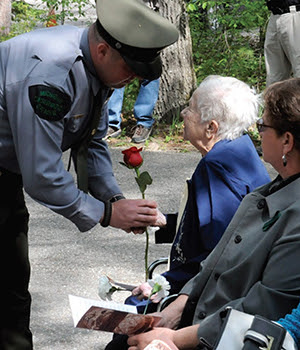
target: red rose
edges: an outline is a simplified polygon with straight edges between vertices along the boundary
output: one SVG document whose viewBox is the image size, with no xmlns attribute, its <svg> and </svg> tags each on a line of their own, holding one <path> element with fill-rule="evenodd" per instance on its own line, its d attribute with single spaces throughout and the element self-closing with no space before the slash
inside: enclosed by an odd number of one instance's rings
<svg viewBox="0 0 300 350">
<path fill-rule="evenodd" d="M 135 168 L 141 166 L 143 162 L 143 159 L 140 153 L 142 150 L 142 148 L 138 149 L 136 148 L 138 147 L 132 147 L 128 149 L 127 149 L 121 152 L 124 154 L 124 162 L 127 166 Z"/>
</svg>

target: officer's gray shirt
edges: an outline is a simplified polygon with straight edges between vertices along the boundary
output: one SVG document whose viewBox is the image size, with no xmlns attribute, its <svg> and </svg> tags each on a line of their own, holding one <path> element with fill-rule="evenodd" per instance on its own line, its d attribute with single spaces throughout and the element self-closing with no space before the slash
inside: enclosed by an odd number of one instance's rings
<svg viewBox="0 0 300 350">
<path fill-rule="evenodd" d="M 298 305 L 300 294 L 300 266 L 299 262 L 300 242 L 300 177 L 281 189 L 267 196 L 270 184 L 257 189 L 245 197 L 219 243 L 207 259 L 203 262 L 198 275 L 187 283 L 181 292 L 189 295 L 183 318 L 186 324 L 200 324 L 198 331 L 199 340 L 202 336 L 213 344 L 221 327 L 221 321 L 220 312 L 229 306 L 251 314 L 259 314 L 273 320 L 279 319 Z"/>
<path fill-rule="evenodd" d="M 82 29 L 70 26 L 58 26 L 53 28 L 41 29 L 16 37 L 0 44 L 0 166 L 13 172 L 22 174 L 25 191 L 34 199 L 44 205 L 74 222 L 81 231 L 87 231 L 98 223 L 103 214 L 104 206 L 104 201 L 121 192 L 113 174 L 111 161 L 106 142 L 102 140 L 106 133 L 108 123 L 107 110 L 105 102 L 109 89 L 101 84 L 96 76 L 89 52 L 87 34 L 87 29 Z M 80 140 L 91 114 L 92 92 L 95 96 L 100 89 L 102 93 L 103 111 L 97 132 L 89 148 L 88 170 L 89 178 L 89 188 L 94 197 L 78 190 L 71 175 L 64 167 L 62 160 L 62 152 L 72 147 Z M 29 98 L 29 86 L 42 85 L 55 88 L 69 96 L 71 101 L 71 108 L 62 119 L 57 121 L 49 121 L 40 117 L 35 113 Z M 73 74 L 73 82 L 70 78 L 70 70 Z"/>
</svg>

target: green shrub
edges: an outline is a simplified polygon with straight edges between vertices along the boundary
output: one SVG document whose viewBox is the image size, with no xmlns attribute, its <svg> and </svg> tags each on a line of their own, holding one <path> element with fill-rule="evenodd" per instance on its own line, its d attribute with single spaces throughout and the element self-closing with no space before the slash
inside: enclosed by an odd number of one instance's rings
<svg viewBox="0 0 300 350">
<path fill-rule="evenodd" d="M 190 17 L 190 25 L 193 47 L 194 65 L 198 82 L 201 82 L 207 75 L 216 74 L 235 77 L 246 82 L 250 85 L 256 87 L 259 92 L 265 87 L 265 66 L 263 52 L 264 39 L 269 12 L 265 4 L 265 0 L 242 0 L 235 3 L 222 0 L 207 1 L 201 0 L 189 0 L 187 7 Z"/>
</svg>

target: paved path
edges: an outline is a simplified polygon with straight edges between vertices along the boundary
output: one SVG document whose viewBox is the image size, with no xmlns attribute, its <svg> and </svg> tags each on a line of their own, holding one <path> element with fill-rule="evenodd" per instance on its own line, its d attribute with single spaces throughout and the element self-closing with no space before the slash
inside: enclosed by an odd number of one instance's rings
<svg viewBox="0 0 300 350">
<path fill-rule="evenodd" d="M 29 199 L 28 203 L 31 216 L 30 225 L 30 253 L 32 269 L 32 275 L 30 287 L 33 299 L 32 314 L 32 329 L 34 336 L 35 350 L 89 350 L 93 349 L 102 350 L 111 337 L 111 333 L 74 329 L 68 302 L 68 295 L 72 294 L 89 298 L 98 299 L 97 290 L 98 278 L 100 274 L 106 274 L 118 280 L 130 283 L 138 283 L 144 280 L 144 267 L 143 263 L 145 236 L 141 235 L 135 236 L 113 228 L 104 229 L 99 225 L 87 233 L 80 233 L 72 223 Z M 149 171 L 153 179 L 153 184 L 147 188 L 146 197 L 156 199 L 162 212 L 176 212 L 184 180 L 191 175 L 200 158 L 199 153 L 144 152 L 144 164 L 142 169 Z M 118 164 L 122 160 L 121 149 L 112 149 L 111 152 L 116 176 L 127 198 L 140 198 L 133 172 Z M 169 250 L 170 245 L 155 245 L 151 235 L 150 244 L 150 262 L 161 256 L 166 256 Z M 116 292 L 113 299 L 122 303 L 128 294 L 124 292 Z"/>
</svg>

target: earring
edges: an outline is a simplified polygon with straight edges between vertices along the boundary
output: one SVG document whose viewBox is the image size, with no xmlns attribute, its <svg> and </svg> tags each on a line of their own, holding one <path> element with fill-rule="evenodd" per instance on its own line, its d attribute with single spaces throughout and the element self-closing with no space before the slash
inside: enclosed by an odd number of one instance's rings
<svg viewBox="0 0 300 350">
<path fill-rule="evenodd" d="M 286 156 L 284 153 L 282 157 L 283 166 L 285 167 L 287 165 L 287 161 Z"/>
</svg>

